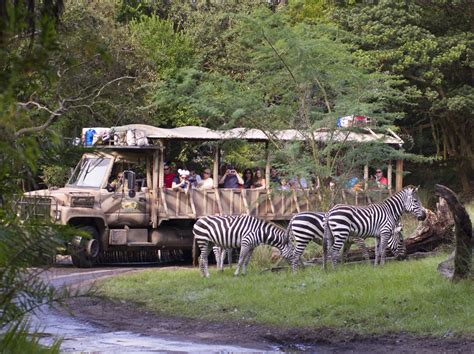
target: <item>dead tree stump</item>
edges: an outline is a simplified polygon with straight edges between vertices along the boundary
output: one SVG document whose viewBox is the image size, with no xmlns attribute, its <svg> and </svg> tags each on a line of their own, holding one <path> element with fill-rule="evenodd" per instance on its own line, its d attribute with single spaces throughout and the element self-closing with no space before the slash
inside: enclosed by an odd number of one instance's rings
<svg viewBox="0 0 474 354">
<path fill-rule="evenodd" d="M 452 277 L 453 280 L 462 279 L 469 277 L 472 263 L 472 224 L 468 214 L 455 193 L 448 188 L 442 185 L 435 185 L 435 191 L 436 195 L 444 199 L 448 205 L 454 218 L 455 228 L 455 236 L 454 269 Z"/>
</svg>

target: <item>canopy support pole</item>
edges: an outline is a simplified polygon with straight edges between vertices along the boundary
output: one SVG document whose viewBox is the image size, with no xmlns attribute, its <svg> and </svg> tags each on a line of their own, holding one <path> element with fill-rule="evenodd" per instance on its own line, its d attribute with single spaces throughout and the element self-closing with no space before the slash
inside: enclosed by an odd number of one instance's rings
<svg viewBox="0 0 474 354">
<path fill-rule="evenodd" d="M 396 192 L 402 190 L 403 186 L 403 160 L 396 160 L 396 184 L 395 189 L 396 187 Z"/>
<path fill-rule="evenodd" d="M 366 165 L 364 165 L 364 191 L 367 191 L 368 189 L 369 172 L 369 167 L 366 163 Z"/>
<path fill-rule="evenodd" d="M 265 142 L 265 156 L 266 160 L 265 171 L 266 189 L 269 189 L 270 187 L 270 167 L 271 169 L 270 162 L 270 158 L 269 145 L 269 141 Z"/>
<path fill-rule="evenodd" d="M 392 178 L 393 170 L 392 161 L 390 160 L 387 167 L 387 174 L 388 184 L 388 188 L 390 195 L 392 192 L 392 187 L 393 183 Z"/>
<path fill-rule="evenodd" d="M 220 147 L 217 143 L 214 148 L 214 152 L 213 171 L 213 180 L 214 188 L 218 188 L 219 168 L 220 151 Z"/>
</svg>

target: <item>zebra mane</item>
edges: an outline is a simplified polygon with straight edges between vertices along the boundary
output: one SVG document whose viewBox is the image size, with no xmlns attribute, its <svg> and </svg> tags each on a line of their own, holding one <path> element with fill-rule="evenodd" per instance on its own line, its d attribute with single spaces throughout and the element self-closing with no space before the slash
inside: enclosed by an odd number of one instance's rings
<svg viewBox="0 0 474 354">
<path fill-rule="evenodd" d="M 274 222 L 270 221 L 266 221 L 266 223 L 273 226 L 282 231 L 286 231 L 286 228 Z"/>
<path fill-rule="evenodd" d="M 416 190 L 419 188 L 416 186 L 412 185 L 408 185 L 403 188 L 404 189 L 412 189 Z"/>
</svg>

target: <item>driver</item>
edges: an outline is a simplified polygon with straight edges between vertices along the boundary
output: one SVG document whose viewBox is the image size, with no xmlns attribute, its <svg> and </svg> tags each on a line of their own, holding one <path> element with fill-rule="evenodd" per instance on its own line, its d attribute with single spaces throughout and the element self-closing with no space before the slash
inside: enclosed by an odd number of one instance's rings
<svg viewBox="0 0 474 354">
<path fill-rule="evenodd" d="M 123 192 L 125 187 L 126 187 L 126 180 L 124 177 L 124 173 L 125 172 L 121 171 L 119 173 L 118 171 L 116 178 L 108 185 L 107 189 L 111 192 Z"/>
</svg>

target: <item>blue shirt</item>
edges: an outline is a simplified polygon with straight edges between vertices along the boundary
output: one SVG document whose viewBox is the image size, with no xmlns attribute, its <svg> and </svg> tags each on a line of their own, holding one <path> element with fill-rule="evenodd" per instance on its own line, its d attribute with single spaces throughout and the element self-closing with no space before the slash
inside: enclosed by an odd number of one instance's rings
<svg viewBox="0 0 474 354">
<path fill-rule="evenodd" d="M 237 176 L 235 175 L 230 175 L 230 174 L 226 176 L 226 177 L 223 184 L 223 188 L 240 188 L 240 187 Z"/>
</svg>

